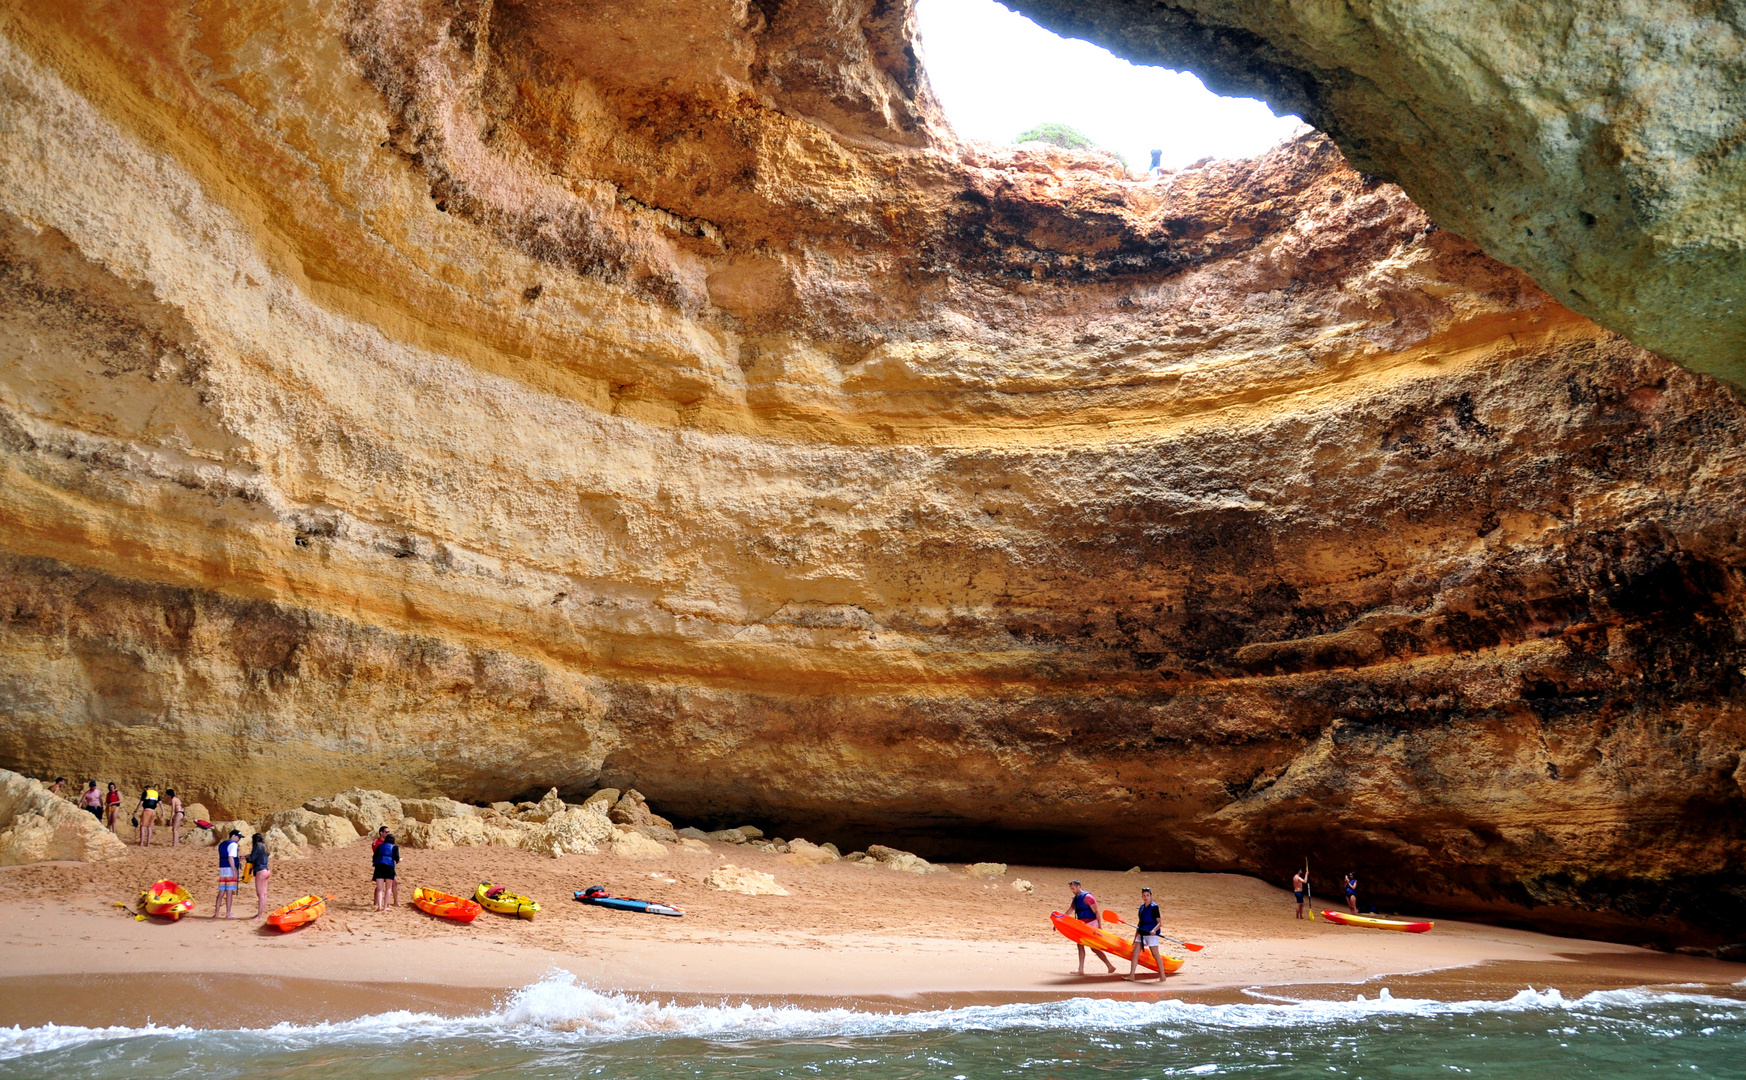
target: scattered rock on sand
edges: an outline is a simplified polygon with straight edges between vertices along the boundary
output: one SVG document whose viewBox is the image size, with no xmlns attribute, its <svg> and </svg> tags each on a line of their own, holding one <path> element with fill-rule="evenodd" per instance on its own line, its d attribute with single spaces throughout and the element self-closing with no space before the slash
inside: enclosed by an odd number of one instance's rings
<svg viewBox="0 0 1746 1080">
<path fill-rule="evenodd" d="M 730 863 L 712 871 L 704 880 L 705 884 L 714 889 L 750 895 L 791 895 L 778 885 L 773 875 L 755 870 L 738 868 Z"/>
<path fill-rule="evenodd" d="M 871 845 L 867 850 L 867 855 L 892 870 L 917 874 L 924 874 L 938 871 L 942 869 L 911 853 L 881 845 Z"/>
<path fill-rule="evenodd" d="M 126 846 L 87 812 L 52 794 L 39 781 L 5 770 L 0 770 L 0 866 L 51 860 L 100 861 L 126 856 Z"/>
<path fill-rule="evenodd" d="M 1014 890 L 1023 893 L 1029 894 L 1034 892 L 1034 886 L 1030 881 L 1020 878 L 1013 881 L 1012 886 Z"/>
<path fill-rule="evenodd" d="M 676 836 L 701 841 L 710 839 L 710 834 L 694 827 L 688 827 L 676 830 Z"/>
<path fill-rule="evenodd" d="M 787 851 L 783 857 L 785 861 L 802 865 L 819 865 L 839 861 L 839 855 L 823 846 L 815 845 L 804 839 L 797 838 L 787 842 Z"/>
<path fill-rule="evenodd" d="M 568 808 L 559 796 L 556 788 L 551 788 L 537 804 L 519 810 L 517 817 L 524 822 L 545 823 L 558 814 L 565 812 Z"/>
<path fill-rule="evenodd" d="M 426 823 L 445 818 L 456 818 L 475 817 L 479 815 L 479 808 L 444 797 L 430 799 L 400 799 L 403 814 L 407 818 Z"/>
<path fill-rule="evenodd" d="M 667 848 L 662 844 L 631 828 L 620 827 L 610 844 L 611 853 L 619 857 L 638 858 L 660 857 L 667 854 Z"/>
<path fill-rule="evenodd" d="M 273 860 L 299 860 L 308 858 L 308 851 L 299 839 L 277 826 L 272 826 L 265 829 L 263 836 L 269 852 Z M 246 853 L 250 845 L 244 845 L 242 850 Z"/>
<path fill-rule="evenodd" d="M 353 789 L 328 798 L 314 798 L 304 804 L 304 809 L 320 814 L 326 814 L 347 818 L 360 835 L 372 835 L 382 825 L 387 824 L 391 829 L 399 825 L 405 815 L 399 798 L 385 792 L 367 789 Z"/>
<path fill-rule="evenodd" d="M 992 879 L 1003 878 L 1007 872 L 1007 865 L 1000 863 L 978 862 L 965 867 L 964 872 L 973 878 Z"/>
<path fill-rule="evenodd" d="M 570 808 L 552 818 L 529 834 L 524 846 L 529 850 L 556 858 L 568 855 L 597 853 L 602 845 L 611 841 L 615 836 L 615 829 L 605 815 L 597 810 L 598 804 L 586 804 L 579 808 Z"/>
<path fill-rule="evenodd" d="M 359 839 L 360 835 L 348 819 L 330 814 L 320 814 L 300 808 L 275 812 L 266 816 L 261 823 L 261 832 L 267 832 L 276 828 L 294 842 L 311 848 L 322 849 L 344 846 Z"/>
<path fill-rule="evenodd" d="M 683 853 L 708 855 L 712 852 L 707 844 L 700 840 L 689 836 L 681 836 L 676 843 L 676 850 Z"/>
<path fill-rule="evenodd" d="M 599 806 L 599 812 L 604 815 L 608 813 L 618 801 L 622 794 L 619 789 L 609 788 L 603 788 L 592 793 L 582 804 L 584 808 Z"/>
</svg>

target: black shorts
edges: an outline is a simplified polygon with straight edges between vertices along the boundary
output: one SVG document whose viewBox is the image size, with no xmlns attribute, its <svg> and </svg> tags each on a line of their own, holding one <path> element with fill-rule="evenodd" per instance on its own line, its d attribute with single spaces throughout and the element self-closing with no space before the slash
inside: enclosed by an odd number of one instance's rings
<svg viewBox="0 0 1746 1080">
<path fill-rule="evenodd" d="M 373 880 L 396 880 L 396 868 L 392 866 L 384 866 L 378 865 L 374 867 Z"/>
<path fill-rule="evenodd" d="M 1302 904 L 1305 900 L 1305 893 L 1301 892 L 1295 893 L 1296 902 Z"/>
</svg>

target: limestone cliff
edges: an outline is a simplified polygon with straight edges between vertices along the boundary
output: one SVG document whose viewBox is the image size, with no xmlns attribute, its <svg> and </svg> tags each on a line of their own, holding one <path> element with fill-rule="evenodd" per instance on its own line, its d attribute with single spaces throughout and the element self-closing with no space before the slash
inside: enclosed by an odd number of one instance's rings
<svg viewBox="0 0 1746 1080">
<path fill-rule="evenodd" d="M 1010 5 L 1061 33 L 1093 39 L 1135 62 L 1196 70 L 1220 93 L 1265 97 L 1281 113 L 1296 113 L 1333 135 L 1356 167 L 1397 181 L 1442 224 L 1473 239 L 1490 254 L 1525 270 L 1564 304 L 1689 367 L 1746 384 L 1746 133 L 1739 97 L 1746 83 L 1746 6 L 1703 0 L 1492 0 L 1481 5 L 1444 0 L 1367 0 L 1329 4 L 1310 0 L 1013 0 Z"/>
<path fill-rule="evenodd" d="M 277 4 L 8 4 L 0 53 L 0 766 L 176 784 L 230 818 L 353 787 L 473 799 L 633 785 L 669 816 L 853 843 L 899 839 L 922 855 L 1061 859 L 1285 874 L 1304 857 L 1369 873 L 1380 897 L 1636 937 L 1718 935 L 1746 914 L 1746 590 L 1742 533 L 1746 409 L 1732 393 L 1603 331 L 1426 216 L 1398 187 L 1353 171 L 1324 137 L 1140 183 L 1102 157 L 960 146 L 933 108 L 901 3 L 695 4 L 369 0 Z"/>
</svg>

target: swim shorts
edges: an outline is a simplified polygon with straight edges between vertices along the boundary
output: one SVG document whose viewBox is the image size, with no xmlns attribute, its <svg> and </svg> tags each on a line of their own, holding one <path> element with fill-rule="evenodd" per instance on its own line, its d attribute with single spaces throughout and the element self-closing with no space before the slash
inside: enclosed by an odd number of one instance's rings
<svg viewBox="0 0 1746 1080">
<path fill-rule="evenodd" d="M 1161 939 L 1160 935 L 1152 934 L 1142 934 L 1138 936 L 1138 944 L 1144 947 L 1150 948 L 1161 947 Z"/>
<path fill-rule="evenodd" d="M 1303 903 L 1305 899 L 1305 892 L 1296 892 L 1294 895 L 1298 903 Z"/>
<path fill-rule="evenodd" d="M 218 881 L 218 890 L 223 893 L 224 891 L 235 892 L 238 886 L 238 880 L 233 871 L 228 874 L 221 870 Z"/>
<path fill-rule="evenodd" d="M 393 866 L 376 865 L 373 874 L 373 880 L 396 880 L 396 868 Z"/>
</svg>

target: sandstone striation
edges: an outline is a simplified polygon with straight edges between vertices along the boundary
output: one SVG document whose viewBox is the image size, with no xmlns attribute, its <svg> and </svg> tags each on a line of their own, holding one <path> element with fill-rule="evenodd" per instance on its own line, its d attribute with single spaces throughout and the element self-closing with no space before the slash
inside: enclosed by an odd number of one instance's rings
<svg viewBox="0 0 1746 1080">
<path fill-rule="evenodd" d="M 776 831 L 929 858 L 1239 870 L 1284 880 L 1303 859 L 1365 873 L 1378 899 L 1618 936 L 1701 941 L 1746 918 L 1746 408 L 1732 392 L 1588 321 L 1418 208 L 1399 187 L 1352 169 L 1323 135 L 1142 182 L 1099 155 L 962 146 L 937 116 L 902 4 L 589 5 L 575 0 L 75 3 L 0 7 L 0 764 L 26 771 L 172 781 L 227 819 L 299 806 L 368 835 L 387 822 L 434 846 L 531 837 L 552 855 L 610 845 L 658 855 L 683 838 L 661 814 L 749 842 Z M 1619 279 L 1658 276 L 1620 233 Z M 287 843 L 310 843 L 299 815 L 276 827 Z"/>
<path fill-rule="evenodd" d="M 1398 182 L 1439 222 L 1470 238 L 1495 257 L 1524 269 L 1560 302 L 1687 366 L 1746 385 L 1746 147 L 1738 101 L 1746 80 L 1746 11 L 1704 0 L 1454 3 L 1443 0 L 1369 0 L 1362 4 L 1219 0 L 1013 0 L 1011 6 L 1063 35 L 1089 38 L 1138 63 L 1193 69 L 1220 93 L 1263 97 L 1280 113 L 1296 113 L 1333 136 L 1356 167 Z"/>
</svg>

